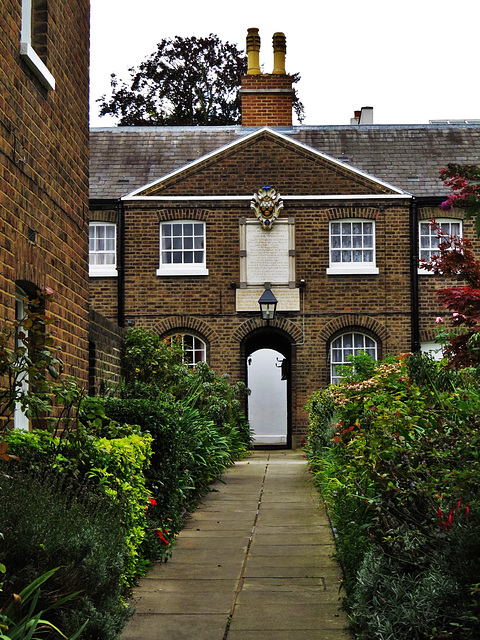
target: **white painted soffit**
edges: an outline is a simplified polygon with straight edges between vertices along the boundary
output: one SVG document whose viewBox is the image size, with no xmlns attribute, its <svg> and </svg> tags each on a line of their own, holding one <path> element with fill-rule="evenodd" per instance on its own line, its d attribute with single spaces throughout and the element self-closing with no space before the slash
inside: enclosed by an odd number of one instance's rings
<svg viewBox="0 0 480 640">
<path fill-rule="evenodd" d="M 413 195 L 407 192 L 392 194 L 372 194 L 350 195 L 340 194 L 318 195 L 281 195 L 281 200 L 304 201 L 350 201 L 354 200 L 363 201 L 403 200 L 413 198 Z M 198 196 L 138 196 L 128 195 L 121 198 L 121 200 L 131 202 L 135 201 L 152 202 L 193 202 L 248 201 L 252 200 L 252 195 Z"/>
<path fill-rule="evenodd" d="M 248 140 L 258 136 L 266 131 L 275 136 L 290 144 L 324 159 L 352 173 L 368 179 L 379 185 L 390 189 L 400 196 L 409 198 L 410 194 L 392 185 L 354 167 L 313 148 L 288 136 L 268 127 L 264 127 L 256 130 L 205 155 L 139 188 L 122 197 L 121 200 L 132 200 L 137 199 L 148 200 L 152 200 L 156 198 L 151 196 L 139 196 L 140 193 L 155 186 L 159 186 L 163 182 L 209 159 L 221 154 L 225 151 L 243 143 Z M 242 199 L 242 197 L 226 196 L 218 199 Z M 191 199 L 207 199 L 209 198 L 185 197 L 182 200 Z M 378 197 L 377 193 L 374 197 Z"/>
</svg>

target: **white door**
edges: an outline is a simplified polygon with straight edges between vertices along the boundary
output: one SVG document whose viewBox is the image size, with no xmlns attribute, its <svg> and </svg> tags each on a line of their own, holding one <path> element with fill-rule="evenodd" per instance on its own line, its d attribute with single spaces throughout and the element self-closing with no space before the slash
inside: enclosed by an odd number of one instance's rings
<svg viewBox="0 0 480 640">
<path fill-rule="evenodd" d="M 282 380 L 282 370 L 281 366 L 284 359 L 282 354 L 272 349 L 261 349 L 252 353 L 247 359 L 248 377 L 248 386 L 252 392 L 248 398 L 248 414 L 250 425 L 254 433 L 254 445 L 287 445 L 287 380 Z"/>
</svg>

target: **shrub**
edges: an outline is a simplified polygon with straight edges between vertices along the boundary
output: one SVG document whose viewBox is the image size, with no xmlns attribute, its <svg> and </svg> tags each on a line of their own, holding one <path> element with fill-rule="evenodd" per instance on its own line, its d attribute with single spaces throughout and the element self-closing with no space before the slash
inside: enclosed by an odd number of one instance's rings
<svg viewBox="0 0 480 640">
<path fill-rule="evenodd" d="M 475 585 L 480 582 L 480 565 L 478 558 L 478 513 L 480 505 L 480 476 L 478 407 L 480 398 L 475 376 L 448 370 L 426 357 L 416 355 L 376 364 L 373 376 L 366 380 L 349 378 L 312 396 L 308 406 L 311 418 L 311 428 L 308 435 L 308 455 L 338 532 L 338 554 L 346 570 L 347 606 L 360 638 L 371 640 L 426 638 L 455 638 L 472 640 L 478 637 L 480 608 Z M 421 614 L 416 602 L 421 603 L 425 613 Z"/>
<path fill-rule="evenodd" d="M 72 633 L 89 617 L 89 622 L 81 639 L 114 639 L 124 624 L 128 613 L 120 599 L 125 562 L 128 557 L 121 512 L 106 500 L 101 492 L 90 483 L 72 478 L 63 478 L 47 464 L 28 469 L 24 463 L 0 461 L 0 485 L 2 496 L 2 508 L 0 512 L 0 527 L 4 535 L 0 543 L 0 558 L 6 569 L 3 595 L 20 591 L 27 585 L 52 568 L 60 567 L 42 589 L 38 604 L 41 610 L 47 609 L 64 596 L 80 591 L 76 597 L 50 613 L 49 620 L 68 633 Z"/>
</svg>

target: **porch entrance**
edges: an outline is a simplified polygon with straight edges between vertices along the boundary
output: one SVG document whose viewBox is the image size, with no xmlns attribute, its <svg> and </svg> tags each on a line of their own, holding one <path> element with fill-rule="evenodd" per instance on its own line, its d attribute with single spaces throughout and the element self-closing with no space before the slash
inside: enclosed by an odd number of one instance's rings
<svg viewBox="0 0 480 640">
<path fill-rule="evenodd" d="M 290 409 L 290 343 L 284 338 L 276 334 L 263 331 L 250 337 L 246 343 L 247 385 L 252 393 L 248 397 L 248 418 L 254 434 L 254 444 L 259 447 L 268 446 L 291 448 Z"/>
</svg>

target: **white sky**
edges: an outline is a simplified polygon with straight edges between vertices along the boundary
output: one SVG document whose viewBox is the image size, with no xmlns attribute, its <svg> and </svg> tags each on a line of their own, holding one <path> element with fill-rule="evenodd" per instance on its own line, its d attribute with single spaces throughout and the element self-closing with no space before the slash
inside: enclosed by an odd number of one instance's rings
<svg viewBox="0 0 480 640">
<path fill-rule="evenodd" d="M 91 127 L 113 126 L 116 122 L 108 116 L 99 118 L 96 100 L 103 94 L 110 95 L 110 73 L 116 73 L 119 78 L 129 80 L 128 68 L 137 65 L 152 53 L 160 39 L 177 36 L 205 36 L 211 33 L 244 49 L 248 27 L 259 27 L 261 40 L 260 58 L 264 73 L 271 73 L 273 66 L 272 35 L 278 31 L 284 32 L 287 40 L 286 69 L 288 73 L 300 72 L 302 79 L 296 86 L 306 113 L 305 125 L 349 124 L 354 111 L 366 106 L 374 106 L 374 124 L 424 123 L 436 119 L 480 119 L 478 72 L 480 8 L 479 0 L 347 0 L 290 0 L 238 0 L 234 3 L 223 0 L 181 0 L 176 2 L 157 0 L 91 0 Z"/>
</svg>

